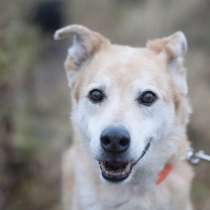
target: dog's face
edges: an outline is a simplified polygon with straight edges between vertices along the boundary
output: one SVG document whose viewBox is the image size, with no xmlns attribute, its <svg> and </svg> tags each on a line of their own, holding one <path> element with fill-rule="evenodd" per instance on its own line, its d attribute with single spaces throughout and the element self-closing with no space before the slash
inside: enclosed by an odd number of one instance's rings
<svg viewBox="0 0 210 210">
<path fill-rule="evenodd" d="M 158 147 L 159 144 L 166 145 L 166 150 L 171 150 L 168 155 L 172 153 L 173 148 L 168 145 L 168 139 L 174 132 L 174 128 L 179 129 L 185 129 L 187 118 L 182 112 L 183 112 L 180 98 L 187 96 L 187 88 L 185 79 L 185 75 L 181 66 L 181 60 L 186 51 L 186 41 L 184 35 L 180 32 L 169 37 L 149 42 L 145 48 L 133 48 L 125 46 L 112 45 L 107 39 L 98 34 L 80 26 L 71 26 L 57 31 L 56 38 L 62 38 L 62 36 L 72 32 L 77 35 L 72 46 L 69 50 L 67 59 L 65 65 L 72 96 L 73 105 L 72 110 L 72 119 L 75 130 L 79 134 L 87 148 L 97 161 L 104 179 L 114 182 L 119 182 L 125 180 L 133 175 L 136 169 L 140 168 L 143 161 L 154 158 L 150 147 Z M 163 158 L 161 154 L 159 156 Z"/>
</svg>

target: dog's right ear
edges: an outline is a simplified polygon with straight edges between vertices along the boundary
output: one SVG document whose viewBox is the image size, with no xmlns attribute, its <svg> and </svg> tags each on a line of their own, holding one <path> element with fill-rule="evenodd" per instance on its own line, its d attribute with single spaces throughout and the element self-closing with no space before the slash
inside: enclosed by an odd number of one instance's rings
<svg viewBox="0 0 210 210">
<path fill-rule="evenodd" d="M 101 48 L 109 43 L 109 40 L 104 37 L 100 34 L 85 27 L 80 25 L 70 25 L 56 31 L 54 35 L 54 40 L 58 40 L 70 37 L 72 34 L 73 36 L 73 40 L 71 45 L 68 50 L 68 53 L 67 58 L 65 62 L 65 68 L 67 72 L 67 74 L 68 80 L 70 87 L 73 82 L 77 74 L 84 64 L 92 58 L 96 52 L 100 50 Z"/>
</svg>

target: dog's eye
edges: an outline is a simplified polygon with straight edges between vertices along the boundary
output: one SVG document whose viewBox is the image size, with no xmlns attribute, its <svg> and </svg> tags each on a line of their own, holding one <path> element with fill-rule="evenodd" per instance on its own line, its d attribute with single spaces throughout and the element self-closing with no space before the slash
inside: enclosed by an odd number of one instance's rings
<svg viewBox="0 0 210 210">
<path fill-rule="evenodd" d="M 137 99 L 138 103 L 141 104 L 148 106 L 150 106 L 156 101 L 158 97 L 157 96 L 154 92 L 150 91 L 146 91 L 142 93 Z"/>
<path fill-rule="evenodd" d="M 94 103 L 99 103 L 103 101 L 105 97 L 105 95 L 103 91 L 98 89 L 94 89 L 90 91 L 88 95 L 88 98 Z"/>
</svg>

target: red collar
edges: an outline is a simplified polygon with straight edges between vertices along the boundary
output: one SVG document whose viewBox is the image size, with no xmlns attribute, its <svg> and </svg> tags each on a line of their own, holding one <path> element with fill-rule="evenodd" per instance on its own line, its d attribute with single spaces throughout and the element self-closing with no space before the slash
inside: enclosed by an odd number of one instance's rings
<svg viewBox="0 0 210 210">
<path fill-rule="evenodd" d="M 156 185 L 159 185 L 169 176 L 173 169 L 173 165 L 168 163 L 169 164 L 166 164 L 164 168 L 160 173 L 157 180 L 156 181 Z"/>
</svg>

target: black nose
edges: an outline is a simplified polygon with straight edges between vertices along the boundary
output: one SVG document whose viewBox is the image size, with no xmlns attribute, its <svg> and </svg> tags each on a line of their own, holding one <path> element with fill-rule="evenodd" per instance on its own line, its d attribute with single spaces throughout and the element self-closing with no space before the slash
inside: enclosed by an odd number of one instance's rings
<svg viewBox="0 0 210 210">
<path fill-rule="evenodd" d="M 121 153 L 127 151 L 129 147 L 130 143 L 130 136 L 128 132 L 125 128 L 121 127 L 109 127 L 104 130 L 101 135 L 101 145 L 103 149 L 107 152 L 114 153 Z"/>
</svg>

